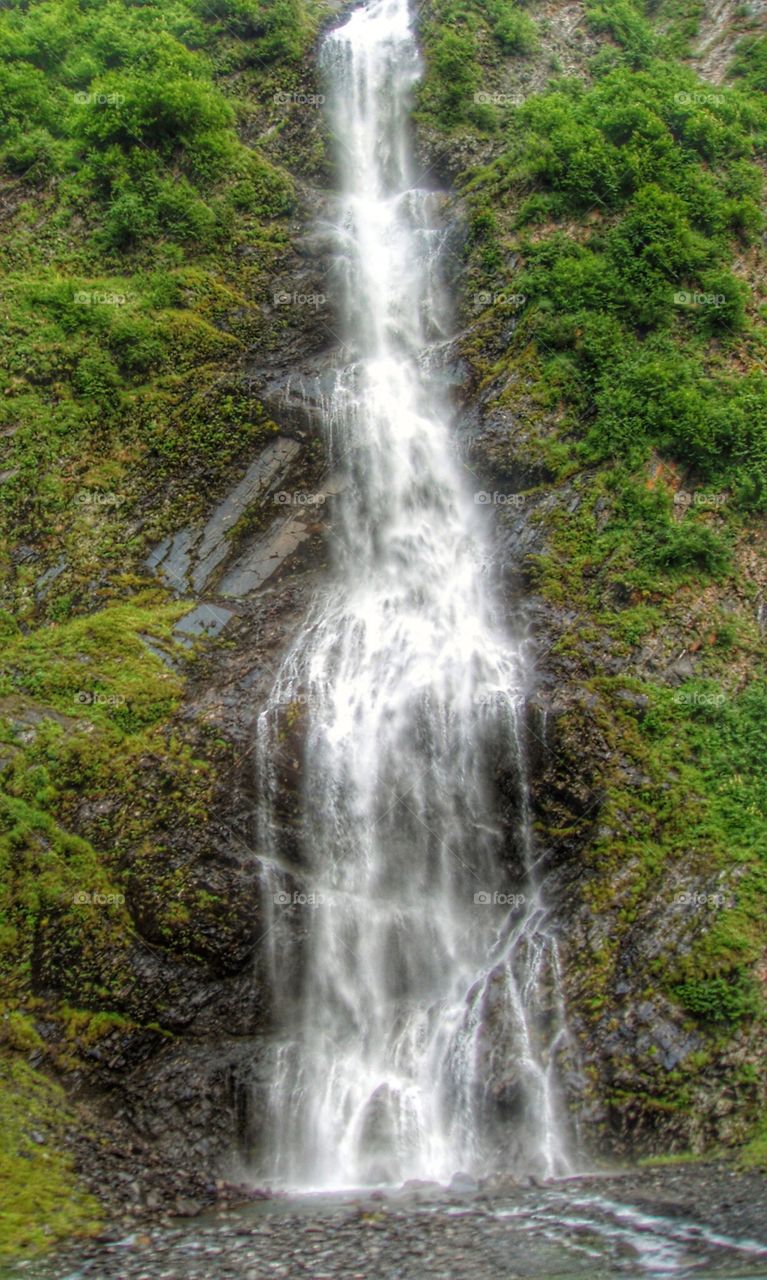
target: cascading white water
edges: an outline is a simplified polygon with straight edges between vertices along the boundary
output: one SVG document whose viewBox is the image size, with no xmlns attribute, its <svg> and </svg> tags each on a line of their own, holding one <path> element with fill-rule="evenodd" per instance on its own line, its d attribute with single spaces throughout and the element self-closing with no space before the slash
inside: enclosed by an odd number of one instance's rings
<svg viewBox="0 0 767 1280">
<path fill-rule="evenodd" d="M 449 1180 L 456 1171 L 481 1172 L 495 1159 L 552 1174 L 566 1169 L 554 1099 L 555 1054 L 564 1026 L 557 979 L 556 946 L 535 879 L 532 828 L 523 778 L 523 667 L 520 650 L 495 626 L 485 588 L 485 530 L 451 443 L 451 411 L 429 354 L 449 330 L 449 313 L 440 283 L 439 196 L 415 187 L 407 117 L 420 68 L 407 0 L 373 0 L 325 38 L 321 52 L 343 184 L 335 233 L 342 280 L 339 311 L 348 344 L 327 411 L 328 448 L 347 479 L 334 532 L 338 560 L 332 590 L 320 601 L 282 668 L 269 705 L 260 717 L 261 847 L 265 863 L 276 1026 L 264 1175 L 302 1189 L 359 1186 L 421 1178 Z M 286 731 L 286 707 L 302 715 L 300 848 L 287 850 L 278 760 Z M 517 780 L 514 832 L 504 831 L 493 786 L 494 761 L 504 754 Z M 494 1128 L 501 1079 L 513 1103 L 502 1139 Z M 298 885 L 304 898 L 290 911 L 284 904 Z"/>
</svg>

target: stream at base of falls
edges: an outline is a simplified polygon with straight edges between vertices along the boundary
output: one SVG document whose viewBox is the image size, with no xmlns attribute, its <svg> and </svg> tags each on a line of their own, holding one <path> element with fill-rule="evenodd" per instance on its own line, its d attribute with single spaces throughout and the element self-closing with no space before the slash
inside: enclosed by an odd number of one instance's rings
<svg viewBox="0 0 767 1280">
<path fill-rule="evenodd" d="M 631 1280 L 767 1280 L 767 1186 L 759 1173 L 739 1174 L 724 1166 L 682 1165 L 503 1187 L 502 1178 L 487 1187 L 472 1188 L 468 1180 L 451 1190 L 431 1184 L 408 1185 L 396 1191 L 268 1198 L 245 1207 L 160 1226 L 137 1225 L 133 1230 L 70 1248 L 55 1261 L 0 1272 L 0 1280 L 216 1280 L 265 1280 L 269 1277 L 315 1280 L 600 1280 L 627 1276 Z"/>
</svg>

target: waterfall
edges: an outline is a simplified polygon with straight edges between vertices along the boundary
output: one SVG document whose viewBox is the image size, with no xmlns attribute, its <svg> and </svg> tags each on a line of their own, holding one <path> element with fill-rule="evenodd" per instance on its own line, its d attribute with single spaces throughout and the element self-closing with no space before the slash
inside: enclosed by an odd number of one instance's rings
<svg viewBox="0 0 767 1280">
<path fill-rule="evenodd" d="M 275 1025 L 267 1124 L 259 1168 L 274 1184 L 313 1189 L 398 1183 L 413 1178 L 448 1180 L 459 1170 L 477 1174 L 503 1164 L 553 1174 L 566 1171 L 555 1085 L 556 1057 L 564 1032 L 554 935 L 535 874 L 536 854 L 525 777 L 523 651 L 493 619 L 486 517 L 455 454 L 450 403 L 432 353 L 450 332 L 450 309 L 440 272 L 444 240 L 439 195 L 416 186 L 408 116 L 420 66 L 407 0 L 371 0 L 324 38 L 321 51 L 331 129 L 338 141 L 339 195 L 334 233 L 338 267 L 338 314 L 345 342 L 325 412 L 329 453 L 345 481 L 333 521 L 334 576 L 286 658 L 259 722 L 260 850 L 264 863 Z M 285 739 L 300 757 L 298 814 L 284 797 Z M 513 831 L 502 819 L 496 780 L 500 758 L 514 780 Z"/>
</svg>

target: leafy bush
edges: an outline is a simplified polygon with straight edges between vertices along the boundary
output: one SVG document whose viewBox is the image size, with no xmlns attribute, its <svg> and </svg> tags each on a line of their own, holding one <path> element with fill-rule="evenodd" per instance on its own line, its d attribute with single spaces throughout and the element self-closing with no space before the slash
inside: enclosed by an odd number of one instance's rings
<svg viewBox="0 0 767 1280">
<path fill-rule="evenodd" d="M 441 117 L 448 125 L 465 117 L 468 103 L 472 100 L 480 82 L 478 70 L 474 61 L 474 42 L 470 32 L 445 29 L 434 43 L 431 52 L 431 60 L 440 88 L 438 108 Z"/>
<path fill-rule="evenodd" d="M 478 270 L 489 279 L 503 269 L 498 210 L 520 204 L 515 220 L 524 266 L 514 286 L 527 300 L 512 346 L 534 341 L 541 358 L 540 398 L 552 405 L 563 399 L 573 410 L 587 460 L 622 459 L 637 467 L 654 446 L 711 482 L 730 487 L 751 511 L 763 504 L 767 478 L 767 380 L 758 365 L 740 380 L 725 376 L 708 362 L 707 349 L 713 338 L 726 345 L 748 329 L 749 287 L 729 270 L 734 239 L 747 246 L 764 223 L 758 205 L 763 182 L 753 157 L 761 116 L 750 101 L 724 90 L 713 97 L 694 92 L 695 78 L 678 65 L 647 58 L 639 71 L 608 64 L 591 87 L 575 80 L 557 80 L 548 92 L 531 98 L 509 118 L 508 145 L 490 168 L 472 176 L 468 191 L 474 207 L 471 249 Z M 658 545 L 656 562 L 677 571 L 695 564 L 719 572 L 724 561 L 708 534 L 672 531 Z M 574 217 L 589 219 L 577 241 L 553 227 L 531 238 L 525 226 Z"/>
<path fill-rule="evenodd" d="M 443 128 L 449 129 L 469 125 L 475 130 L 491 132 L 496 129 L 498 113 L 494 106 L 481 98 L 488 93 L 485 71 L 479 53 L 493 48 L 496 55 L 528 56 L 538 47 L 537 24 L 512 0 L 432 0 L 421 26 L 421 35 L 427 66 L 427 73 L 419 91 L 419 113 Z"/>
<path fill-rule="evenodd" d="M 537 26 L 531 17 L 514 6 L 496 4 L 492 27 L 493 34 L 505 54 L 530 54 L 538 47 Z"/>
<path fill-rule="evenodd" d="M 287 243 L 285 220 L 294 202 L 291 176 L 239 137 L 268 133 L 276 155 L 282 154 L 276 131 L 252 128 L 253 110 L 270 111 L 276 87 L 298 82 L 299 70 L 291 61 L 315 30 L 322 0 L 246 0 L 235 10 L 257 35 L 242 37 L 224 0 L 216 12 L 194 0 L 11 0 L 0 8 L 0 175 L 12 173 L 14 194 L 4 227 L 4 323 L 0 337 L 0 431 L 4 437 L 6 482 L 0 488 L 0 528 L 11 544 L 27 536 L 67 559 L 69 579 L 39 597 L 29 587 L 29 574 L 5 575 L 4 592 L 26 615 L 62 619 L 84 607 L 84 586 L 98 557 L 106 580 L 141 563 L 143 531 L 126 545 L 129 503 L 147 486 L 152 490 L 173 466 L 191 501 L 202 500 L 201 473 L 216 479 L 254 434 L 261 407 L 232 399 L 230 386 L 243 352 L 257 340 L 273 341 L 259 306 Z M 83 477 L 105 474 L 105 489 L 121 493 L 115 507 L 74 506 L 91 483 Z"/>
<path fill-rule="evenodd" d="M 102 147 L 115 143 L 126 149 L 135 145 L 148 145 L 162 153 L 169 154 L 176 148 L 190 145 L 196 138 L 213 130 L 222 130 L 233 121 L 233 111 L 212 87 L 193 79 L 169 77 L 166 68 L 150 74 L 113 73 L 94 82 L 92 93 L 98 98 L 106 98 L 105 109 L 94 110 L 92 104 L 83 104 L 73 127 L 75 135 L 86 143 Z"/>
<path fill-rule="evenodd" d="M 231 178 L 248 179 L 254 184 L 253 214 L 277 218 L 286 212 L 291 196 L 284 179 L 240 143 L 235 130 L 235 110 L 213 76 L 213 63 L 202 49 L 214 49 L 218 31 L 248 38 L 256 50 L 258 64 L 297 56 L 310 29 L 303 0 L 221 0 L 211 6 L 192 0 L 150 1 L 137 7 L 128 0 L 43 0 L 0 12 L 0 169 L 40 178 L 51 171 L 61 174 L 76 200 L 94 199 L 101 207 L 100 246 L 122 252 L 161 236 L 208 246 L 226 228 L 226 215 L 217 215 L 200 200 L 202 190 Z"/>
<path fill-rule="evenodd" d="M 756 37 L 749 36 L 739 42 L 730 70 L 733 75 L 742 80 L 749 88 L 763 93 L 767 92 L 767 36 Z"/>
<path fill-rule="evenodd" d="M 736 972 L 731 975 L 689 981 L 678 985 L 673 993 L 685 1009 L 701 1020 L 716 1023 L 732 1024 L 753 1016 L 760 1011 L 760 1002 L 758 992 L 750 976 Z"/>
<path fill-rule="evenodd" d="M 617 59 L 635 68 L 646 66 L 652 58 L 662 52 L 664 45 L 662 40 L 630 0 L 611 0 L 607 3 L 603 1 L 589 6 L 586 13 L 593 31 L 609 33 L 621 48 Z M 613 50 L 608 49 L 597 59 L 597 65 L 610 65 L 617 58 Z"/>
<path fill-rule="evenodd" d="M 224 30 L 242 39 L 257 42 L 253 49 L 253 56 L 261 63 L 284 58 L 293 59 L 299 57 L 303 50 L 306 31 L 306 22 L 300 0 L 194 0 L 194 9 L 202 19 L 217 19 Z"/>
</svg>

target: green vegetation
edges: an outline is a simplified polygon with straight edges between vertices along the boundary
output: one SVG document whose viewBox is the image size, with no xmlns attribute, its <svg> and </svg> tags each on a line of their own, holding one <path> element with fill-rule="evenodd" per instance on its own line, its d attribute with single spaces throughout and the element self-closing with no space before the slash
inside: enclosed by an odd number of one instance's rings
<svg viewBox="0 0 767 1280">
<path fill-rule="evenodd" d="M 3 1210 L 0 1220 L 0 1256 L 34 1255 L 43 1251 L 59 1240 L 75 1235 L 95 1234 L 99 1225 L 98 1204 L 78 1187 L 68 1159 L 55 1147 L 74 1118 L 65 1104 L 62 1090 L 20 1061 L 11 1063 L 0 1059 L 0 1194 Z"/>
<path fill-rule="evenodd" d="M 273 281 L 286 252 L 294 183 L 283 164 L 282 133 L 290 131 L 290 162 L 310 170 L 322 161 L 312 114 L 291 105 L 291 92 L 306 78 L 301 58 L 313 37 L 323 6 L 319 0 L 240 0 L 210 5 L 191 0 L 135 5 L 126 0 L 44 0 L 7 5 L 0 14 L 0 182 L 6 213 L 0 269 L 4 312 L 0 389 L 0 539 L 48 535 L 66 555 L 67 569 L 47 607 L 54 618 L 78 605 L 80 584 L 99 566 L 102 576 L 140 564 L 141 552 L 180 509 L 187 514 L 236 459 L 272 427 L 242 381 L 242 359 L 251 347 L 269 348 L 288 324 L 284 313 L 271 316 Z M 4 592 L 15 608 L 30 609 L 28 573 L 7 579 Z M 173 478 L 173 491 L 133 534 L 147 492 L 162 490 Z M 261 132 L 270 135 L 267 149 L 253 147 L 244 139 Z M 305 146 L 297 145 L 296 119 L 305 132 Z"/>
<path fill-rule="evenodd" d="M 767 508 L 767 379 L 763 371 L 764 331 L 748 308 L 749 288 L 730 268 L 734 252 L 748 252 L 764 223 L 760 212 L 761 174 L 753 163 L 754 132 L 764 124 L 764 112 L 732 90 L 716 95 L 722 102 L 698 105 L 690 73 L 660 62 L 643 71 L 612 68 L 590 88 L 568 80 L 515 112 L 510 146 L 491 167 L 472 176 L 474 256 L 482 285 L 498 291 L 504 259 L 521 251 L 526 267 L 514 277 L 514 290 L 526 300 L 507 361 L 533 344 L 538 358 L 538 396 L 542 405 L 567 407 L 562 429 L 581 433 L 580 454 L 588 462 L 610 459 L 633 467 L 647 458 L 652 447 L 693 471 L 702 484 L 732 490 L 734 503 L 747 510 Z M 578 237 L 564 232 L 557 225 L 574 216 L 584 222 Z M 510 226 L 500 229 L 497 208 L 515 210 Z"/>
<path fill-rule="evenodd" d="M 461 182 L 469 201 L 468 292 L 494 299 L 475 323 L 467 352 L 487 384 L 502 385 L 498 404 L 514 406 L 524 394 L 533 423 L 540 422 L 540 465 L 562 482 L 577 469 L 591 475 L 611 514 L 606 525 L 582 513 L 553 530 L 559 556 L 539 568 L 547 587 L 561 597 L 576 586 L 599 595 L 598 565 L 610 563 L 610 577 L 630 590 L 663 590 L 663 582 L 720 578 L 731 570 L 733 536 L 754 515 L 767 509 L 767 385 L 764 324 L 751 285 L 757 277 L 763 227 L 763 177 L 757 161 L 767 137 L 767 115 L 762 94 L 754 91 L 762 44 L 754 39 L 743 41 L 734 64 L 735 85 L 713 91 L 674 55 L 680 46 L 651 25 L 638 7 L 624 0 L 590 9 L 591 31 L 608 38 L 590 62 L 587 75 L 554 80 L 519 106 L 475 105 L 477 85 L 505 86 L 496 57 L 476 35 L 469 6 L 457 7 L 458 22 L 443 27 L 445 5 L 433 3 L 425 26 L 428 73 L 423 91 L 421 119 L 430 129 L 486 131 L 493 142 L 493 161 L 465 172 Z M 648 484 L 647 466 L 658 455 L 667 463 L 660 482 Z M 455 42 L 453 74 L 448 75 L 442 59 L 448 36 Z M 603 479 L 593 468 L 610 467 Z"/>
<path fill-rule="evenodd" d="M 637 1162 L 640 1167 L 655 1168 L 672 1167 L 678 1165 L 696 1164 L 700 1162 L 702 1157 L 700 1155 L 688 1152 L 682 1152 L 659 1156 L 643 1157 Z"/>
<path fill-rule="evenodd" d="M 767 92 L 767 36 L 758 37 L 750 36 L 740 42 L 736 51 L 736 55 L 731 68 L 732 75 L 746 87 L 757 92 Z"/>
<path fill-rule="evenodd" d="M 275 280 L 288 269 L 296 176 L 315 177 L 326 161 L 318 112 L 294 101 L 312 85 L 307 55 L 327 5 L 320 0 L 12 0 L 0 10 L 0 193 L 4 215 L 0 267 L 0 641 L 0 1060 L 3 1224 L 0 1249 L 33 1251 L 89 1226 L 95 1210 L 79 1193 L 59 1147 L 66 1114 L 57 1091 L 23 1062 L 31 1054 L 48 1069 L 80 1070 L 87 1048 L 122 1025 L 152 1035 L 132 965 L 138 944 L 200 964 L 215 944 L 222 905 L 184 858 L 207 814 L 222 746 L 174 720 L 190 658 L 173 644 L 172 625 L 186 608 L 149 580 L 143 561 L 149 546 L 208 506 L 211 494 L 275 429 L 245 381 L 244 359 L 279 345 L 294 320 L 274 305 Z M 171 989 L 146 1006 L 161 1022 Z M 62 1124 L 46 1129 L 55 1106 Z"/>
<path fill-rule="evenodd" d="M 767 1170 L 767 1124 L 755 1134 L 742 1150 L 740 1160 L 743 1167 Z"/>
<path fill-rule="evenodd" d="M 767 847 L 767 786 L 763 766 L 767 729 L 767 684 L 757 681 L 738 694 L 725 693 L 718 681 L 693 681 L 674 691 L 624 677 L 597 677 L 591 687 L 602 695 L 600 726 L 617 758 L 627 755 L 643 780 L 639 789 L 621 784 L 621 771 L 614 770 L 599 821 L 604 833 L 589 847 L 588 860 L 600 877 L 591 884 L 595 905 L 607 909 L 615 875 L 621 875 L 624 926 L 632 923 L 646 911 L 680 911 L 693 931 L 688 947 L 655 963 L 652 982 L 676 999 L 685 1010 L 715 1033 L 766 1012 L 752 973 L 764 950 L 764 923 L 767 912 L 767 865 L 754 854 Z M 695 891 L 664 903 L 657 900 L 658 886 L 676 869 L 697 886 Z M 644 698 L 646 705 L 638 715 L 622 695 Z M 594 992 L 601 989 L 605 971 L 594 979 Z"/>
<path fill-rule="evenodd" d="M 767 361 L 762 284 L 764 266 L 765 40 L 737 14 L 735 55 L 724 85 L 703 81 L 687 60 L 703 14 L 698 0 L 606 0 L 588 6 L 588 42 L 564 50 L 578 65 L 572 75 L 551 74 L 558 61 L 502 50 L 463 6 L 432 0 L 423 19 L 427 72 L 419 103 L 420 127 L 449 141 L 460 156 L 483 156 L 457 179 L 468 208 L 465 353 L 486 396 L 515 423 L 508 445 L 492 445 L 493 475 L 518 475 L 519 457 L 540 476 L 527 493 L 532 521 L 540 521 L 546 550 L 527 565 L 530 579 L 564 622 L 550 662 L 561 663 L 565 685 L 588 686 L 588 707 L 572 706 L 559 723 L 568 769 L 577 774 L 584 743 L 595 737 L 598 803 L 582 822 L 556 807 L 543 839 L 583 840 L 584 898 L 612 927 L 581 976 L 586 1017 L 609 1020 L 609 992 L 625 947 L 646 913 L 678 909 L 657 899 L 665 885 L 699 883 L 706 904 L 683 913 L 682 940 L 646 964 L 646 993 L 671 999 L 707 1047 L 679 1073 L 641 1064 L 641 1103 L 649 1112 L 690 1110 L 697 1073 L 765 1017 L 761 965 L 767 942 L 767 842 L 765 642 L 755 618 L 765 565 L 764 514 L 767 509 Z M 696 677 L 682 686 L 665 669 L 694 653 Z M 759 1105 L 754 1082 L 738 1084 L 744 1116 L 755 1118 Z M 445 61 L 448 9 L 455 14 L 452 60 Z M 621 1092 L 620 1107 L 638 1100 Z"/>
<path fill-rule="evenodd" d="M 498 114 L 493 103 L 493 68 L 497 68 L 505 54 L 525 58 L 538 48 L 537 24 L 516 0 L 435 0 L 423 10 L 421 35 L 428 61 L 428 71 L 419 96 L 418 117 L 421 122 L 443 129 L 462 127 L 486 129 L 494 127 Z"/>
<path fill-rule="evenodd" d="M 7 640 L 0 680 L 0 762 L 3 768 L 0 805 L 0 972 L 6 997 L 22 998 L 28 993 L 34 952 L 53 958 L 56 938 L 61 948 L 54 980 L 84 1004 L 109 1005 L 108 975 L 119 971 L 119 957 L 131 934 L 121 885 L 114 884 L 105 855 L 90 841 L 67 832 L 67 819 L 83 790 L 94 799 L 123 779 L 126 786 L 138 758 L 155 744 L 176 703 L 181 683 L 140 639 L 145 634 L 172 649 L 170 627 L 182 608 L 123 605 Z M 68 960 L 61 942 L 66 936 L 71 953 Z"/>
</svg>

